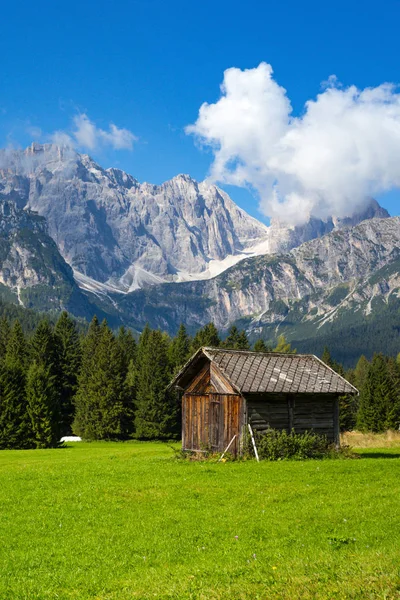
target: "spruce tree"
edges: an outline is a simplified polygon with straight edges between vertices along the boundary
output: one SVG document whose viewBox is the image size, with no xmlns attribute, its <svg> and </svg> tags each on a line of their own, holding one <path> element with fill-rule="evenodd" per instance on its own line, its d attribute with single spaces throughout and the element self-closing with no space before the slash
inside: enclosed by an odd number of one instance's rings
<svg viewBox="0 0 400 600">
<path fill-rule="evenodd" d="M 164 439 L 176 434 L 179 428 L 179 408 L 174 394 L 170 394 L 166 390 L 171 377 L 168 358 L 168 350 L 165 338 L 159 330 L 149 332 L 147 343 L 140 358 L 137 380 L 137 388 L 135 422 L 135 436 L 141 439 Z"/>
<path fill-rule="evenodd" d="M 237 349 L 240 338 L 240 333 L 236 325 L 232 325 L 228 331 L 228 335 L 222 344 L 224 348 L 229 349 Z"/>
<path fill-rule="evenodd" d="M 88 394 L 89 389 L 89 385 L 92 375 L 96 368 L 96 351 L 99 343 L 100 333 L 100 325 L 96 316 L 94 316 L 89 326 L 87 334 L 82 338 L 81 347 L 81 367 L 78 379 L 78 388 L 74 399 L 75 409 L 74 420 L 72 426 L 73 433 L 80 436 L 85 437 L 90 424 L 90 406 Z"/>
<path fill-rule="evenodd" d="M 282 353 L 292 353 L 292 354 L 296 353 L 296 350 L 291 348 L 291 343 L 287 342 L 285 336 L 282 334 L 278 336 L 277 345 L 273 350 L 273 352 Z"/>
<path fill-rule="evenodd" d="M 33 437 L 26 396 L 26 359 L 27 353 L 25 339 L 20 324 L 17 320 L 14 325 L 8 341 L 6 355 L 0 373 L 1 396 L 0 401 L 0 449 L 23 449 L 33 447 Z"/>
<path fill-rule="evenodd" d="M 49 323 L 47 319 L 42 319 L 35 330 L 30 342 L 30 360 L 49 368 L 53 375 L 56 375 L 58 355 L 57 354 L 57 348 L 52 326 Z"/>
<path fill-rule="evenodd" d="M 168 350 L 169 360 L 173 374 L 177 373 L 182 367 L 186 363 L 190 356 L 190 341 L 186 331 L 185 325 L 181 324 L 178 331 L 176 336 L 172 340 L 169 346 Z"/>
<path fill-rule="evenodd" d="M 250 349 L 250 345 L 245 331 L 241 330 L 239 334 L 236 346 L 237 349 L 242 350 L 248 350 Z"/>
<path fill-rule="evenodd" d="M 57 356 L 56 383 L 59 389 L 60 403 L 60 429 L 62 435 L 69 435 L 72 431 L 72 424 L 74 416 L 74 397 L 77 391 L 81 359 L 81 350 L 78 333 L 74 322 L 69 316 L 67 312 L 63 311 L 56 324 L 54 332 L 54 337 L 57 349 Z"/>
<path fill-rule="evenodd" d="M 266 353 L 271 352 L 271 347 L 270 349 L 260 337 L 255 343 L 253 348 L 255 352 L 257 352 Z"/>
<path fill-rule="evenodd" d="M 33 434 L 34 443 L 37 448 L 50 448 L 57 447 L 60 437 L 58 408 L 57 403 L 57 392 L 55 386 L 55 377 L 51 373 L 51 367 L 39 362 L 33 361 L 30 366 L 27 375 L 26 389 L 28 409 L 30 417 Z"/>
<path fill-rule="evenodd" d="M 398 430 L 400 426 L 400 368 L 397 362 L 394 358 L 390 357 L 387 362 L 387 370 L 391 388 L 391 395 L 389 399 L 386 412 L 385 429 Z"/>
<path fill-rule="evenodd" d="M 221 340 L 219 336 L 218 331 L 215 326 L 211 321 L 202 328 L 196 332 L 191 344 L 190 354 L 194 354 L 200 347 L 219 347 L 221 344 Z"/>
<path fill-rule="evenodd" d="M 77 414 L 74 424 L 74 430 L 87 439 L 100 440 L 115 439 L 126 437 L 132 416 L 129 411 L 125 382 L 126 375 L 124 360 L 120 346 L 105 320 L 97 331 L 98 326 L 93 326 L 90 334 L 89 347 L 96 338 L 96 345 L 93 356 L 92 370 L 86 370 L 88 357 L 86 353 L 89 346 L 84 347 L 84 353 L 82 361 L 82 373 L 84 378 L 80 378 L 80 385 L 77 395 Z"/>
<path fill-rule="evenodd" d="M 375 354 L 367 374 L 365 383 L 360 394 L 359 409 L 357 417 L 357 428 L 362 431 L 383 432 L 387 425 L 387 417 L 394 393 L 393 386 L 388 373 L 387 364 L 386 360 L 382 354 Z"/>
<path fill-rule="evenodd" d="M 11 334 L 11 330 L 8 319 L 4 315 L 0 320 L 0 361 L 4 360 L 6 353 L 8 342 Z"/>
<path fill-rule="evenodd" d="M 121 326 L 118 331 L 117 337 L 116 339 L 121 351 L 124 364 L 125 371 L 127 375 L 129 366 L 131 362 L 136 360 L 137 350 L 137 344 L 131 330 Z"/>
<path fill-rule="evenodd" d="M 321 359 L 327 366 L 332 367 L 332 360 L 331 355 L 327 346 L 325 346 L 324 349 Z"/>
</svg>

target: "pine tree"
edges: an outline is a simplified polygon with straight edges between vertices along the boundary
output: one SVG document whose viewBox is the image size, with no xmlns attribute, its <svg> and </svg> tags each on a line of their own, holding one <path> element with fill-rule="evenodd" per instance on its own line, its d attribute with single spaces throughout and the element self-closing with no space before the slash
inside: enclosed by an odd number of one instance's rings
<svg viewBox="0 0 400 600">
<path fill-rule="evenodd" d="M 260 337 L 255 343 L 254 346 L 253 350 L 257 352 L 266 353 L 271 352 L 271 350 Z"/>
<path fill-rule="evenodd" d="M 96 368 L 96 351 L 99 343 L 100 333 L 100 326 L 97 317 L 94 316 L 89 326 L 87 334 L 83 337 L 81 345 L 81 367 L 78 379 L 78 388 L 74 399 L 75 409 L 74 420 L 72 426 L 72 431 L 77 435 L 84 437 L 90 424 L 90 405 L 88 395 L 88 388 L 92 375 Z"/>
<path fill-rule="evenodd" d="M 181 324 L 178 331 L 176 336 L 172 340 L 169 346 L 168 351 L 169 361 L 173 374 L 177 373 L 183 366 L 186 363 L 190 356 L 190 350 L 189 352 L 190 342 L 189 337 L 188 337 L 185 326 Z"/>
<path fill-rule="evenodd" d="M 26 388 L 28 410 L 30 417 L 33 433 L 34 443 L 37 448 L 50 448 L 57 447 L 60 437 L 58 408 L 57 403 L 57 394 L 55 386 L 55 377 L 51 373 L 51 367 L 44 364 L 33 361 L 28 369 Z"/>
<path fill-rule="evenodd" d="M 58 355 L 57 354 L 57 349 L 53 330 L 47 319 L 43 319 L 38 325 L 30 341 L 30 358 L 31 362 L 35 361 L 36 363 L 50 368 L 52 375 L 56 375 Z"/>
<path fill-rule="evenodd" d="M 354 384 L 357 389 L 361 392 L 365 385 L 369 369 L 370 369 L 370 364 L 363 354 L 358 361 L 356 366 L 354 370 Z"/>
<path fill-rule="evenodd" d="M 357 417 L 357 427 L 362 431 L 380 432 L 386 430 L 388 413 L 394 394 L 393 386 L 388 373 L 387 362 L 382 354 L 375 354 L 367 374 L 366 380 L 360 395 L 359 409 Z"/>
<path fill-rule="evenodd" d="M 213 323 L 210 322 L 204 326 L 204 327 L 197 331 L 192 341 L 190 352 L 190 354 L 194 354 L 199 348 L 204 347 L 219 347 L 221 344 L 221 340 L 219 336 L 218 331 Z"/>
<path fill-rule="evenodd" d="M 127 330 L 124 326 L 121 326 L 118 331 L 117 338 L 116 338 L 122 354 L 124 365 L 126 375 L 131 362 L 136 360 L 137 350 L 137 344 L 135 339 L 130 329 Z"/>
<path fill-rule="evenodd" d="M 292 354 L 296 353 L 296 350 L 291 348 L 291 343 L 287 342 L 285 336 L 282 334 L 278 336 L 277 345 L 273 350 L 273 352 L 282 353 L 292 353 Z"/>
<path fill-rule="evenodd" d="M 126 376 L 124 359 L 121 348 L 112 332 L 104 320 L 97 332 L 96 325 L 89 334 L 98 340 L 93 357 L 93 368 L 89 373 L 85 368 L 84 380 L 80 378 L 83 387 L 78 389 L 77 400 L 80 409 L 74 423 L 74 430 L 85 438 L 94 440 L 117 439 L 127 436 L 128 421 L 133 419 L 129 409 L 125 383 Z M 82 371 L 87 360 L 86 346 L 82 362 Z M 93 339 L 89 339 L 90 346 Z"/>
<path fill-rule="evenodd" d="M 22 368 L 26 366 L 28 354 L 26 341 L 20 322 L 16 320 L 11 331 L 6 351 L 6 359 L 13 359 L 19 362 Z"/>
<path fill-rule="evenodd" d="M 250 349 L 250 345 L 245 331 L 243 329 L 239 334 L 236 346 L 237 349 L 242 350 L 248 350 Z"/>
<path fill-rule="evenodd" d="M 0 401 L 0 449 L 21 449 L 33 447 L 31 422 L 29 418 L 25 387 L 26 383 L 26 344 L 20 323 L 16 320 L 9 338 L 4 362 L 1 368 L 0 377 L 1 396 Z"/>
<path fill-rule="evenodd" d="M 169 394 L 166 390 L 171 377 L 168 359 L 168 350 L 166 340 L 160 331 L 154 330 L 149 333 L 147 342 L 140 359 L 137 381 L 137 388 L 135 426 L 136 437 L 143 439 L 166 439 L 178 431 L 179 409 L 174 394 Z"/>
<path fill-rule="evenodd" d="M 0 320 L 0 361 L 4 359 L 6 354 L 7 346 L 11 334 L 11 330 L 8 319 L 4 315 Z"/>
<path fill-rule="evenodd" d="M 60 404 L 60 430 L 62 435 L 69 435 L 72 431 L 72 426 L 74 415 L 74 399 L 78 386 L 78 379 L 81 361 L 81 349 L 78 332 L 74 321 L 69 317 L 68 313 L 64 311 L 59 318 L 56 324 L 54 332 L 54 338 L 57 349 L 57 361 L 56 384 L 59 390 Z"/>
<path fill-rule="evenodd" d="M 325 346 L 324 349 L 321 359 L 324 363 L 330 367 L 332 367 L 332 360 L 331 355 L 327 346 Z"/>
<path fill-rule="evenodd" d="M 400 367 L 395 359 L 390 357 L 387 362 L 387 371 L 391 386 L 391 395 L 388 402 L 385 423 L 385 429 L 398 430 L 400 426 Z"/>
<path fill-rule="evenodd" d="M 240 337 L 240 333 L 236 325 L 232 325 L 228 331 L 228 335 L 222 344 L 224 348 L 229 349 L 235 349 L 239 346 L 238 345 Z"/>
</svg>

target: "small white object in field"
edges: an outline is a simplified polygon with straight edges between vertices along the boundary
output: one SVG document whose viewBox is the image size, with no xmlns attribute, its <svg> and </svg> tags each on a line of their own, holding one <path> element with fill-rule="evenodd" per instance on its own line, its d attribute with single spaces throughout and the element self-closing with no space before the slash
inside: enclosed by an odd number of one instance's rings
<svg viewBox="0 0 400 600">
<path fill-rule="evenodd" d="M 65 436 L 61 438 L 60 442 L 80 442 L 82 441 L 81 437 L 75 436 Z"/>
</svg>

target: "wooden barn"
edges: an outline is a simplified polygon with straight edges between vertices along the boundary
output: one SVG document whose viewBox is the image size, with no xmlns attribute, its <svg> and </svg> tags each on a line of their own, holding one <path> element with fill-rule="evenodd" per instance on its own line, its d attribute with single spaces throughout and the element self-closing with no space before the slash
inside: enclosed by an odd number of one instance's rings
<svg viewBox="0 0 400 600">
<path fill-rule="evenodd" d="M 210 447 L 217 452 L 223 452 L 236 434 L 229 451 L 235 454 L 240 452 L 240 442 L 242 433 L 249 423 L 254 430 L 277 429 L 303 433 L 307 430 L 326 435 L 328 439 L 339 444 L 339 397 L 345 395 L 356 395 L 359 391 L 314 355 L 263 353 L 203 347 L 196 352 L 170 384 L 182 392 L 182 445 L 185 450 L 203 450 Z"/>
</svg>

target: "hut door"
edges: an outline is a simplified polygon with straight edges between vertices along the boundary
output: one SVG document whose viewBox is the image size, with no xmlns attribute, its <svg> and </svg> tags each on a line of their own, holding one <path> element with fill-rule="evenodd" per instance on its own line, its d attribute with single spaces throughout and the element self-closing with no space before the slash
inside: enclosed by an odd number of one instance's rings
<svg viewBox="0 0 400 600">
<path fill-rule="evenodd" d="M 214 394 L 210 394 L 209 421 L 208 425 L 209 435 L 209 443 L 213 451 L 218 451 L 220 444 L 220 421 L 222 406 L 218 396 Z"/>
</svg>

